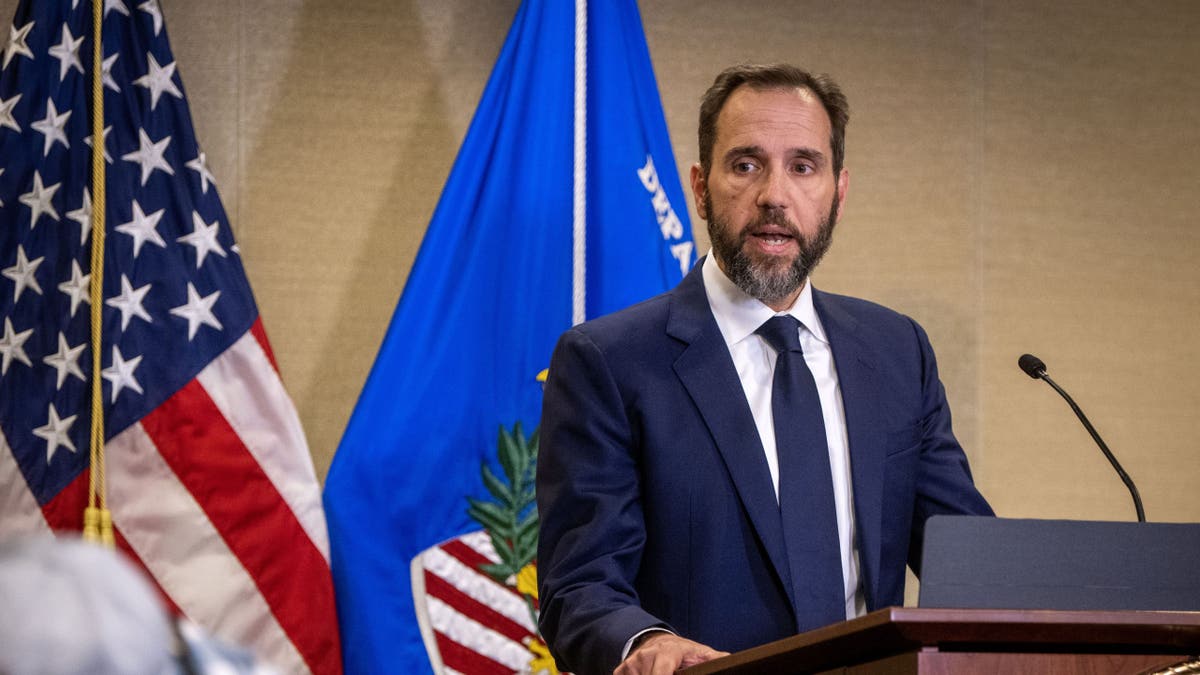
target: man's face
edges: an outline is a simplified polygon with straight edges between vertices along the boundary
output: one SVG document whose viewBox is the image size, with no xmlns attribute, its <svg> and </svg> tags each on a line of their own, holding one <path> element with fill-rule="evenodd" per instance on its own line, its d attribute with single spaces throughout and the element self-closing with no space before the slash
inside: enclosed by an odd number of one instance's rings
<svg viewBox="0 0 1200 675">
<path fill-rule="evenodd" d="M 848 171 L 833 174 L 829 119 L 819 99 L 806 89 L 778 89 L 756 90 L 744 85 L 734 91 L 719 114 L 709 176 L 704 176 L 700 165 L 692 166 L 691 180 L 698 213 L 707 220 L 714 253 L 721 269 L 743 290 L 777 310 L 791 306 L 809 274 L 830 245 L 833 228 L 848 186 Z"/>
</svg>

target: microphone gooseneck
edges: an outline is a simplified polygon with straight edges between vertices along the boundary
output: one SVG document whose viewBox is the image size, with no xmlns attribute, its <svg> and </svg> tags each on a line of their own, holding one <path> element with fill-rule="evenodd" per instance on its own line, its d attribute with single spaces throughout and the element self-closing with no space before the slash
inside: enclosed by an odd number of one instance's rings
<svg viewBox="0 0 1200 675">
<path fill-rule="evenodd" d="M 1144 511 L 1140 495 L 1133 481 L 1122 467 L 1083 412 L 1066 391 L 1059 386 L 1047 375 L 1045 364 L 1036 356 L 1029 354 L 1023 354 L 1018 361 L 1018 365 L 1026 374 L 1035 379 L 1042 379 L 1063 397 L 1094 440 L 1128 489 L 1134 502 L 1138 522 L 1145 522 Z"/>
</svg>

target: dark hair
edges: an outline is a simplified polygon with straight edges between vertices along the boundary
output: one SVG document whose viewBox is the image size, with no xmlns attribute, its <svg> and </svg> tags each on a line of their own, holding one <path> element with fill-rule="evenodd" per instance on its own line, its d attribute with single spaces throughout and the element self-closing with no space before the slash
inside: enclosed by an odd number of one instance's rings
<svg viewBox="0 0 1200 675">
<path fill-rule="evenodd" d="M 719 114 L 729 97 L 739 86 L 746 85 L 757 90 L 788 88 L 804 88 L 814 93 L 821 101 L 830 119 L 831 125 L 831 145 L 834 174 L 840 172 L 843 166 L 845 129 L 849 116 L 849 108 L 847 100 L 840 88 L 829 76 L 822 74 L 815 75 L 789 64 L 744 64 L 730 67 L 720 73 L 701 100 L 698 134 L 701 167 L 705 176 L 709 174 L 716 137 L 716 125 Z"/>
</svg>

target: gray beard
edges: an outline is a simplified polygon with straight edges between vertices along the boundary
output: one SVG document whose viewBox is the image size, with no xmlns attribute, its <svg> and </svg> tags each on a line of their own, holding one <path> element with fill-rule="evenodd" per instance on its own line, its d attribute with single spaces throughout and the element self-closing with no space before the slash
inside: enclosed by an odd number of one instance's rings
<svg viewBox="0 0 1200 675">
<path fill-rule="evenodd" d="M 757 219 L 735 237 L 730 234 L 732 227 L 714 213 L 710 197 L 706 195 L 705 206 L 709 217 L 708 230 L 714 253 L 724 265 L 725 272 L 732 282 L 747 294 L 767 304 L 772 304 L 784 300 L 800 289 L 832 244 L 832 234 L 837 218 L 838 203 L 835 198 L 825 219 L 820 224 L 816 235 L 809 240 L 800 235 L 799 228 L 778 209 L 762 209 Z M 799 252 L 789 263 L 778 259 L 755 258 L 746 252 L 745 244 L 751 230 L 760 224 L 769 222 L 787 228 L 799 244 Z"/>
</svg>

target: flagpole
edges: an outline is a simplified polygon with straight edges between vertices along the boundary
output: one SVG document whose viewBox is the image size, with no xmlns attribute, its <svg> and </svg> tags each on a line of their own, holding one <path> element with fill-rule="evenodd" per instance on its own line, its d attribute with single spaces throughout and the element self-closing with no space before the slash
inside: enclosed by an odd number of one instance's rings
<svg viewBox="0 0 1200 675">
<path fill-rule="evenodd" d="M 576 0 L 575 7 L 574 97 L 573 243 L 573 269 L 572 324 L 582 323 L 586 318 L 586 190 L 587 168 L 586 140 L 587 122 L 587 0 Z"/>
</svg>

